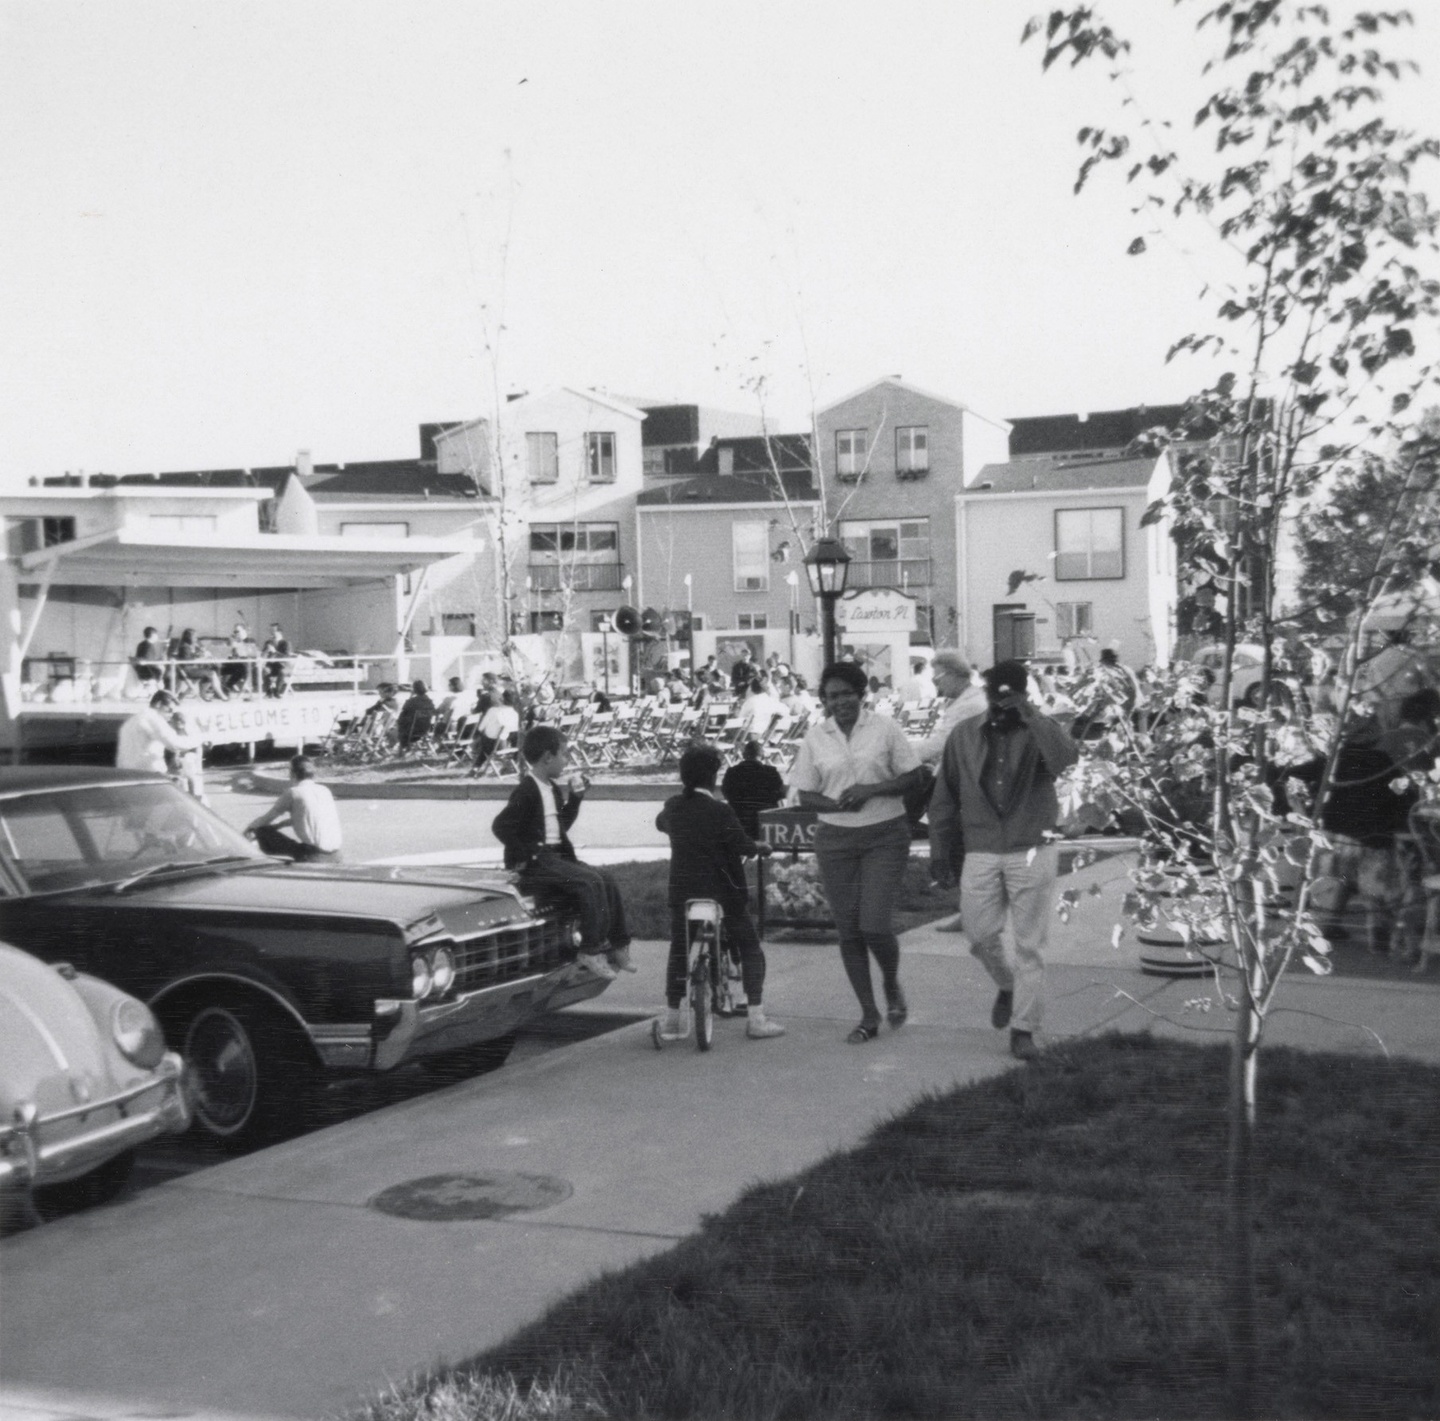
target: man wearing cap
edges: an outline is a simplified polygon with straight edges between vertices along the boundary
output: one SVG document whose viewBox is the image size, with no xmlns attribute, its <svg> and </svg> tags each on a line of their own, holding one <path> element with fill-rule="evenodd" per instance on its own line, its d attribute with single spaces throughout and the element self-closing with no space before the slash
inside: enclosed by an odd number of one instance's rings
<svg viewBox="0 0 1440 1421">
<path fill-rule="evenodd" d="M 952 887 L 956 879 L 954 849 L 958 837 L 965 847 L 960 882 L 960 908 L 973 953 L 984 965 L 998 987 L 990 1021 L 997 1030 L 1010 1026 L 1010 1051 L 1017 1059 L 1030 1060 L 1037 1054 L 1033 1038 L 1042 1018 L 1043 956 L 1052 914 L 1058 850 L 1044 841 L 1059 819 L 1055 780 L 1079 758 L 1075 743 L 1057 723 L 1040 712 L 1028 698 L 1028 670 L 1021 661 L 1002 661 L 984 673 L 987 714 L 961 721 L 952 732 L 942 756 L 929 810 L 933 872 L 941 886 Z M 1001 937 L 1008 908 L 1016 940 L 1015 961 L 1009 963 Z"/>
</svg>

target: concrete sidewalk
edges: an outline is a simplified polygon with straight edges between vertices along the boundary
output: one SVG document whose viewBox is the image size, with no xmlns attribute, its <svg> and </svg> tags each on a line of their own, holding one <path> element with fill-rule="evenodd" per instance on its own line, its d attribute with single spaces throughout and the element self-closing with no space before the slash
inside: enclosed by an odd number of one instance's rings
<svg viewBox="0 0 1440 1421">
<path fill-rule="evenodd" d="M 925 927 L 905 935 L 902 974 L 912 1010 L 909 1025 L 858 1048 L 842 1040 L 858 1016 L 833 945 L 770 944 L 767 1008 L 790 1029 L 780 1040 L 747 1042 L 741 1020 L 718 1023 L 714 1050 L 702 1056 L 687 1042 L 657 1053 L 643 1022 L 171 1183 L 121 1205 L 84 1214 L 6 1240 L 0 1253 L 0 1416 L 129 1415 L 316 1417 L 333 1413 L 436 1361 L 458 1361 L 497 1342 L 588 1278 L 666 1249 L 754 1182 L 786 1176 L 857 1140 L 920 1095 L 1016 1068 L 987 1020 L 993 991 L 963 938 Z M 1130 939 L 1111 945 L 1124 868 L 1101 863 L 1065 882 L 1102 885 L 1054 935 L 1046 1041 L 1117 1028 L 1223 1040 L 1229 1024 L 1207 983 L 1143 977 Z M 1440 1062 L 1440 978 L 1377 983 L 1296 975 L 1286 981 L 1266 1039 L 1321 1049 L 1400 1053 Z M 479 1221 L 423 1222 L 381 1214 L 367 1204 L 380 1191 L 428 1176 L 502 1172 L 548 1177 L 565 1197 L 538 1211 Z M 595 1005 L 604 1010 L 659 1009 L 665 945 L 646 942 L 634 950 L 640 973 L 620 979 Z"/>
</svg>

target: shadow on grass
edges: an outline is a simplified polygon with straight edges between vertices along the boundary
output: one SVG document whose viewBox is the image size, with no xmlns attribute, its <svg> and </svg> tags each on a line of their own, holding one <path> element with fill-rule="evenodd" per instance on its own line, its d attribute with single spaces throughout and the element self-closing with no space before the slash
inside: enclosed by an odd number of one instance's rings
<svg viewBox="0 0 1440 1421">
<path fill-rule="evenodd" d="M 1120 1035 L 1058 1046 L 1028 1068 L 920 1102 L 850 1151 L 791 1179 L 756 1187 L 671 1252 L 594 1281 L 492 1353 L 370 1409 L 371 1418 L 440 1416 L 423 1403 L 439 1384 L 522 1398 L 536 1382 L 546 1405 L 501 1411 L 472 1407 L 453 1415 L 778 1418 L 962 1417 L 1221 1417 L 1225 1416 L 1222 1217 L 1227 1051 Z M 1255 1235 L 1262 1349 L 1256 1413 L 1269 1417 L 1402 1417 L 1437 1414 L 1436 1348 L 1440 1237 L 1435 1228 L 1440 1069 L 1413 1063 L 1272 1049 L 1263 1054 Z"/>
</svg>

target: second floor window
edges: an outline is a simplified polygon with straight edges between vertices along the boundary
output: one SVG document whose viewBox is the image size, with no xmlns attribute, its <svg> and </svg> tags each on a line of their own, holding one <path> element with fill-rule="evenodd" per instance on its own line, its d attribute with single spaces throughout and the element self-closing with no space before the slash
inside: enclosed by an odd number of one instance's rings
<svg viewBox="0 0 1440 1421">
<path fill-rule="evenodd" d="M 766 591 L 769 586 L 769 524 L 765 521 L 739 522 L 732 525 L 734 585 L 736 591 Z"/>
<path fill-rule="evenodd" d="M 449 637 L 463 637 L 474 638 L 476 634 L 476 619 L 474 613 L 460 612 L 442 612 L 440 617 L 441 635 Z"/>
<path fill-rule="evenodd" d="M 899 475 L 928 473 L 928 426 L 911 426 L 896 428 L 896 468 Z"/>
<path fill-rule="evenodd" d="M 867 443 L 865 429 L 836 430 L 836 467 L 838 476 L 854 478 L 858 477 L 864 469 Z"/>
<path fill-rule="evenodd" d="M 529 482 L 533 484 L 550 484 L 558 481 L 558 436 L 553 432 L 531 432 L 526 434 L 527 454 L 527 470 Z"/>
<path fill-rule="evenodd" d="M 929 586 L 932 581 L 928 519 L 909 520 L 847 521 L 841 524 L 841 538 L 851 557 L 849 585 L 856 588 Z"/>
<path fill-rule="evenodd" d="M 737 628 L 742 631 L 763 630 L 767 629 L 768 621 L 768 614 L 763 612 L 739 612 L 737 619 Z"/>
<path fill-rule="evenodd" d="M 618 523 L 570 523 L 566 524 L 532 524 L 530 531 L 531 562 L 542 563 L 570 562 L 595 563 L 619 562 Z"/>
<path fill-rule="evenodd" d="M 1057 581 L 1122 579 L 1125 575 L 1123 508 L 1059 509 L 1055 513 L 1055 541 L 1056 545 L 1055 576 Z"/>
<path fill-rule="evenodd" d="M 590 482 L 614 482 L 616 477 L 615 456 L 615 435 L 611 432 L 590 432 L 585 435 L 587 476 Z"/>
</svg>

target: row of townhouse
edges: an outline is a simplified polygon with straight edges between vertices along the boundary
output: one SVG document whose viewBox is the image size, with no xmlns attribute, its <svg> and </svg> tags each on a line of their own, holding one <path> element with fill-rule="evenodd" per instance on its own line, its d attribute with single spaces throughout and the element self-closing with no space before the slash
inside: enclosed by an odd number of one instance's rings
<svg viewBox="0 0 1440 1421">
<path fill-rule="evenodd" d="M 491 649 L 518 633 L 602 629 L 622 604 L 693 616 L 695 626 L 722 632 L 809 629 L 817 619 L 800 559 L 820 525 L 836 528 L 851 555 L 850 588 L 895 590 L 917 604 L 917 641 L 960 647 L 981 664 L 1005 655 L 1050 655 L 1075 638 L 1113 645 L 1134 665 L 1168 656 L 1176 594 L 1175 558 L 1163 529 L 1141 525 L 1143 510 L 1167 480 L 1166 459 L 1125 456 L 1137 433 L 1178 416 L 1174 407 L 1003 421 L 888 376 L 820 410 L 810 433 L 767 436 L 760 418 L 563 387 L 510 400 L 493 419 L 422 425 L 416 459 L 316 465 L 303 453 L 292 466 L 108 479 L 123 489 L 149 484 L 153 498 L 191 483 L 247 485 L 259 531 L 286 538 L 370 540 L 377 550 L 443 538 L 464 550 L 386 582 L 313 589 L 289 620 L 302 645 L 386 654 L 403 634 L 417 650 Z M 212 633 L 227 630 L 245 576 L 228 567 L 215 592 Z M 57 502 L 43 539 L 64 540 L 65 516 Z M 173 532 L 209 515 L 181 511 Z"/>
</svg>

